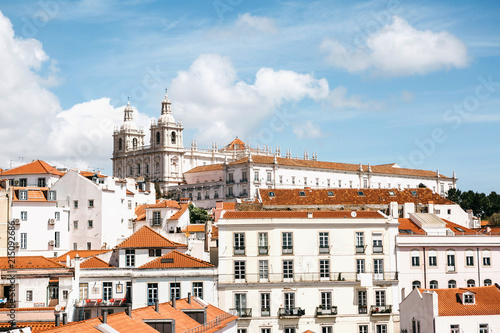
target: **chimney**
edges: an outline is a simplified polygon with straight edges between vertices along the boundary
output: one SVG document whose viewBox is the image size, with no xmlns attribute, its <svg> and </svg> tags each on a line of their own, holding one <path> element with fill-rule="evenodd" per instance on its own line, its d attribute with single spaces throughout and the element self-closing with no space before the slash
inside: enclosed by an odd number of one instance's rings
<svg viewBox="0 0 500 333">
<path fill-rule="evenodd" d="M 172 299 L 172 307 L 175 308 L 176 308 L 176 300 L 174 296 Z"/>
<path fill-rule="evenodd" d="M 11 321 L 11 328 L 17 328 L 17 322 L 15 321 Z"/>
<path fill-rule="evenodd" d="M 126 314 L 131 317 L 132 317 L 131 312 L 132 314 L 132 303 L 127 303 Z"/>
<path fill-rule="evenodd" d="M 67 314 L 65 311 L 62 315 L 62 319 L 63 325 L 66 325 L 68 323 Z"/>
<path fill-rule="evenodd" d="M 313 218 L 313 213 L 312 212 L 308 212 L 307 215 L 308 218 Z"/>
<path fill-rule="evenodd" d="M 60 315 L 59 313 L 55 313 L 55 325 L 56 327 L 60 326 Z"/>
<path fill-rule="evenodd" d="M 103 324 L 107 324 L 107 321 L 108 309 L 102 309 L 102 315 L 103 319 L 102 320 Z"/>
<path fill-rule="evenodd" d="M 188 292 L 188 301 L 187 299 L 189 305 L 190 303 L 191 305 L 191 294 L 192 293 Z"/>
<path fill-rule="evenodd" d="M 158 299 L 156 299 L 154 304 L 155 308 L 155 311 L 159 313 L 159 303 Z"/>
</svg>

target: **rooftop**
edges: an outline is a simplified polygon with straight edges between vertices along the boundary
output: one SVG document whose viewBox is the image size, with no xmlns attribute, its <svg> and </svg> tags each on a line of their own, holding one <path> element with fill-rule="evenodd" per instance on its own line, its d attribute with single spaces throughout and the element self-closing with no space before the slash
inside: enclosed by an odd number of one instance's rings
<svg viewBox="0 0 500 333">
<path fill-rule="evenodd" d="M 34 160 L 33 162 L 5 171 L 0 174 L 3 176 L 15 175 L 38 174 L 50 174 L 58 176 L 62 176 L 64 174 L 45 162 L 40 160 Z"/>
<path fill-rule="evenodd" d="M 379 218 L 381 219 L 386 218 L 378 212 L 364 211 L 315 211 L 311 212 L 303 211 L 229 211 L 224 213 L 221 219 L 267 219 L 271 218 L 278 219 L 280 218 L 285 219 L 306 219 L 310 218 L 315 219 L 331 219 L 352 218 L 356 219 Z M 312 213 L 312 217 L 308 216 Z"/>
<path fill-rule="evenodd" d="M 0 257 L 0 269 L 33 269 L 56 268 L 67 268 L 65 266 L 42 256 L 15 256 L 15 262 L 14 267 L 11 267 L 11 258 L 7 257 Z"/>
<path fill-rule="evenodd" d="M 148 226 L 143 226 L 137 231 L 117 246 L 117 248 L 180 248 L 182 247 L 187 248 L 187 245 L 175 242 L 169 240 L 152 229 Z"/>
<path fill-rule="evenodd" d="M 167 269 L 170 268 L 210 268 L 215 267 L 207 262 L 201 260 L 179 252 L 174 250 L 162 256 L 139 267 L 140 269 L 155 268 Z"/>
</svg>

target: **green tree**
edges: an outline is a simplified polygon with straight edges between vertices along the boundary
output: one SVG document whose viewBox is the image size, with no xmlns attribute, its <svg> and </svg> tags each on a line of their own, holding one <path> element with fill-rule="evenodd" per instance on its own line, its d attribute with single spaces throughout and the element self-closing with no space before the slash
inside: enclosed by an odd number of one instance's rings
<svg viewBox="0 0 500 333">
<path fill-rule="evenodd" d="M 210 220 L 210 216 L 209 216 L 207 211 L 204 209 L 196 207 L 191 203 L 188 207 L 190 214 L 190 223 L 193 224 L 203 224 Z"/>
<path fill-rule="evenodd" d="M 490 225 L 500 225 L 500 213 L 494 213 L 494 214 L 490 216 L 488 220 Z"/>
</svg>

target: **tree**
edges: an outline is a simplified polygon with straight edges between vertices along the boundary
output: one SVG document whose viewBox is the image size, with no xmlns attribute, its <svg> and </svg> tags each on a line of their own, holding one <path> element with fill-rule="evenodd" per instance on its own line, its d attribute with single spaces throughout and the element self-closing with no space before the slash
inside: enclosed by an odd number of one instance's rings
<svg viewBox="0 0 500 333">
<path fill-rule="evenodd" d="M 201 208 L 195 207 L 191 202 L 188 207 L 190 214 L 190 224 L 203 224 L 210 220 L 210 216 L 209 216 L 207 211 Z"/>
<path fill-rule="evenodd" d="M 427 188 L 427 186 L 425 184 L 421 183 L 418 185 L 418 188 Z"/>
<path fill-rule="evenodd" d="M 490 225 L 500 225 L 500 213 L 494 213 L 494 214 L 490 216 L 488 220 Z"/>
</svg>

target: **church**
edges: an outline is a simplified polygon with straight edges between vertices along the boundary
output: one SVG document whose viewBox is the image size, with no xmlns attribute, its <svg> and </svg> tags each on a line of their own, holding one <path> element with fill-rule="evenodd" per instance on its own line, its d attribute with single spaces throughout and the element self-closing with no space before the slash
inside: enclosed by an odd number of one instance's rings
<svg viewBox="0 0 500 333">
<path fill-rule="evenodd" d="M 120 127 L 115 129 L 113 135 L 113 175 L 120 178 L 130 177 L 158 183 L 163 193 L 170 191 L 181 197 L 188 197 L 202 207 L 215 207 L 216 200 L 255 200 L 259 194 L 259 188 L 286 188 L 383 188 L 399 190 L 424 186 L 443 196 L 449 189 L 456 188 L 457 176 L 447 177 L 435 171 L 402 168 L 395 163 L 379 165 L 326 162 L 318 161 L 315 153 L 310 159 L 306 152 L 303 158 L 293 158 L 289 149 L 283 157 L 279 146 L 273 153 L 270 147 L 254 148 L 237 138 L 220 149 L 214 143 L 210 149 L 198 149 L 196 141 L 192 141 L 190 147 L 186 148 L 183 143 L 183 126 L 181 121 L 176 121 L 172 113 L 172 104 L 166 93 L 161 105 L 161 114 L 157 121 L 152 121 L 150 128 L 150 141 L 147 146 L 144 141 L 145 133 L 133 122 L 133 109 L 128 102 L 124 110 L 124 120 Z"/>
</svg>

